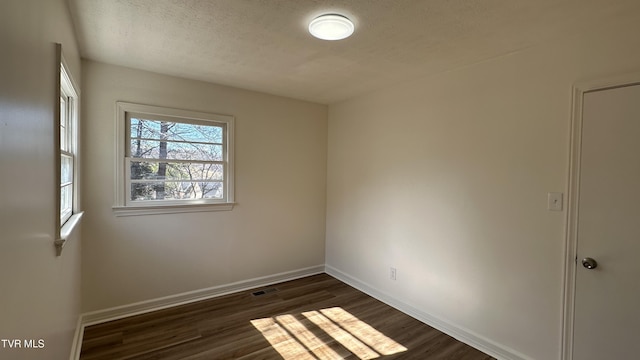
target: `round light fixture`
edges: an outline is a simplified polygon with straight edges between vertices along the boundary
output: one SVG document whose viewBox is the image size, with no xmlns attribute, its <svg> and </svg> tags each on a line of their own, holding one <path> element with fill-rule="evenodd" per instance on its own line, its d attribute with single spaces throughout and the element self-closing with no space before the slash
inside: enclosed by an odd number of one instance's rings
<svg viewBox="0 0 640 360">
<path fill-rule="evenodd" d="M 353 23 L 347 18 L 341 15 L 333 14 L 325 14 L 327 15 L 322 15 L 312 20 L 309 25 L 309 32 L 317 38 L 325 40 L 339 40 L 347 38 L 353 34 L 355 27 Z"/>
</svg>

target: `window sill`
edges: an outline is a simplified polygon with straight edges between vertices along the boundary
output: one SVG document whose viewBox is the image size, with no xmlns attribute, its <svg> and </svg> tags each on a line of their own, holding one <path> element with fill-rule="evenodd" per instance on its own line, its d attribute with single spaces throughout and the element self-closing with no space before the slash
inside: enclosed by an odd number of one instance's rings
<svg viewBox="0 0 640 360">
<path fill-rule="evenodd" d="M 79 223 L 84 213 L 85 212 L 79 212 L 72 215 L 65 223 L 60 230 L 60 234 L 59 239 L 55 240 L 54 242 L 56 249 L 56 255 L 61 256 L 64 247 L 67 240 L 72 234 Z"/>
<path fill-rule="evenodd" d="M 231 211 L 236 203 L 217 203 L 215 204 L 200 204 L 152 206 L 116 206 L 112 207 L 115 216 L 120 217 L 145 215 L 168 214 L 183 213 L 200 212 L 223 211 Z"/>
</svg>

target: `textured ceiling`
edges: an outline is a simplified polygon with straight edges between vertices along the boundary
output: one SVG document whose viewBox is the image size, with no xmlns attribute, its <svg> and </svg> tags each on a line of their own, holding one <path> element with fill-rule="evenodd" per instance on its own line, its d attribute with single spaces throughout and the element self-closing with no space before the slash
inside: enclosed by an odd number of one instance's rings
<svg viewBox="0 0 640 360">
<path fill-rule="evenodd" d="M 83 57 L 103 62 L 323 103 L 331 103 L 410 79 L 425 76 L 522 50 L 548 40 L 560 33 L 577 32 L 601 19 L 631 10 L 638 11 L 638 0 L 350 0 L 69 0 Z M 307 31 L 308 21 L 323 13 L 341 13 L 352 19 L 357 27 L 354 35 L 346 40 L 332 42 L 315 39 Z"/>
</svg>

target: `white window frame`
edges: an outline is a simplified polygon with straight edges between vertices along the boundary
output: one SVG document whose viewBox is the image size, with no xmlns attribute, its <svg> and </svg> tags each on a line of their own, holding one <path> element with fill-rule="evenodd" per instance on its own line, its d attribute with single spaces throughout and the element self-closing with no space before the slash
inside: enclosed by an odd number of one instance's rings
<svg viewBox="0 0 640 360">
<path fill-rule="evenodd" d="M 113 209 L 115 216 L 127 216 L 210 211 L 227 211 L 232 210 L 235 204 L 234 199 L 234 126 L 235 120 L 233 116 L 208 113 L 118 101 L 116 105 L 116 136 L 115 189 L 115 196 Z M 206 199 L 173 200 L 129 201 L 130 178 L 129 161 L 127 157 L 128 122 L 127 115 L 144 116 L 148 118 L 180 123 L 209 123 L 213 125 L 222 125 L 224 129 L 223 134 L 223 156 L 224 168 L 223 189 L 224 193 L 222 199 Z"/>
<path fill-rule="evenodd" d="M 68 170 L 71 175 L 70 181 L 63 183 L 60 178 L 60 204 L 69 203 L 64 209 L 60 208 L 60 221 L 63 225 L 73 215 L 75 195 L 75 171 L 77 148 L 77 93 L 63 64 L 61 64 L 60 109 L 60 120 L 59 124 L 60 134 L 60 143 L 59 152 L 61 168 L 61 176 L 62 178 L 63 158 L 70 159 L 70 167 Z M 71 189 L 68 193 L 69 200 L 63 199 L 63 188 Z"/>
<path fill-rule="evenodd" d="M 80 210 L 79 190 L 80 186 L 80 166 L 78 146 L 79 138 L 79 112 L 80 98 L 78 88 L 72 77 L 67 64 L 62 54 L 62 46 L 57 43 L 57 62 L 59 71 L 58 78 L 56 112 L 57 125 L 54 134 L 55 138 L 56 170 L 57 196 L 56 205 L 56 220 L 58 235 L 55 241 L 56 253 L 60 256 L 65 243 L 79 222 L 83 214 Z M 62 201 L 62 157 L 71 157 L 71 181 L 64 185 L 71 188 L 70 206 L 63 211 L 61 207 Z M 61 110 L 60 99 L 65 98 L 65 112 Z M 62 139 L 63 135 L 67 146 L 62 150 Z"/>
</svg>

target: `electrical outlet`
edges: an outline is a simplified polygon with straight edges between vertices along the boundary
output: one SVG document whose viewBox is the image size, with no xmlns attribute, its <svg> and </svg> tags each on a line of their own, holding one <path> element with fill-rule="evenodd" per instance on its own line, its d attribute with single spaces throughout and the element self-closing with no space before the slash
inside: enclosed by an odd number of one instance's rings
<svg viewBox="0 0 640 360">
<path fill-rule="evenodd" d="M 390 269 L 390 279 L 392 280 L 396 280 L 396 268 L 392 267 Z"/>
</svg>

